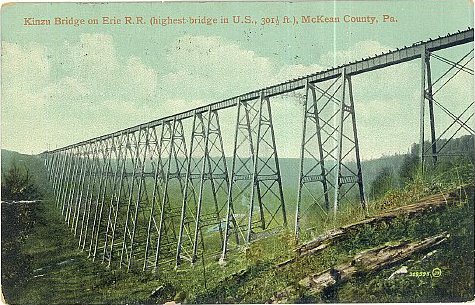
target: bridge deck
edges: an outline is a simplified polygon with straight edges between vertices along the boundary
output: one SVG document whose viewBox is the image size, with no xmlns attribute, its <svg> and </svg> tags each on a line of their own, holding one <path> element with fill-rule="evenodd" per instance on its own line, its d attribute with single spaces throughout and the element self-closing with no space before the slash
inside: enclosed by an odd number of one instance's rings
<svg viewBox="0 0 475 305">
<path fill-rule="evenodd" d="M 204 113 L 211 107 L 212 111 L 232 107 L 237 105 L 238 101 L 248 101 L 260 98 L 262 90 L 265 96 L 271 97 L 295 91 L 304 88 L 307 80 L 311 83 L 316 83 L 321 82 L 335 78 L 341 75 L 343 68 L 347 75 L 356 75 L 420 58 L 423 51 L 432 52 L 471 42 L 474 40 L 474 32 L 473 27 L 469 29 L 427 41 L 423 41 L 378 55 L 341 66 L 331 68 L 327 70 L 308 75 L 272 86 L 260 89 L 227 99 L 169 116 L 131 127 L 84 141 L 51 151 L 52 152 L 61 151 L 113 137 L 126 133 L 136 132 L 140 129 L 148 126 L 151 127 L 160 125 L 165 122 L 171 121 L 175 119 L 179 120 L 191 117 L 196 113 Z"/>
</svg>

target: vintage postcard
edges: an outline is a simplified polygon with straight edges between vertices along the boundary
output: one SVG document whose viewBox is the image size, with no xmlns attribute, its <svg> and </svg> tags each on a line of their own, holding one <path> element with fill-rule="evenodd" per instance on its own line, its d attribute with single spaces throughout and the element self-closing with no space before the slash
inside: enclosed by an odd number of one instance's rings
<svg viewBox="0 0 475 305">
<path fill-rule="evenodd" d="M 465 302 L 474 300 L 474 192 L 475 184 L 474 29 L 474 3 L 468 0 L 374 1 L 327 1 L 121 2 L 14 2 L 2 4 L 1 13 L 1 285 L 3 301 L 8 304 L 352 303 L 395 302 Z"/>
</svg>

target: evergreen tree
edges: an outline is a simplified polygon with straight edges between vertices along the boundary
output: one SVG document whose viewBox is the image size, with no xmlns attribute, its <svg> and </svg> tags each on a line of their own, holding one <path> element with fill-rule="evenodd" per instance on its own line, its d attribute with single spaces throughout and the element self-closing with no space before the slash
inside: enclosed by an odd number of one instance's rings
<svg viewBox="0 0 475 305">
<path fill-rule="evenodd" d="M 2 195 L 2 199 L 19 201 L 17 200 L 31 200 L 38 199 L 39 195 L 38 189 L 32 182 L 31 177 L 27 168 L 21 170 L 13 161 L 10 167 L 7 172 L 3 174 L 1 188 Z"/>
<path fill-rule="evenodd" d="M 417 155 L 413 154 L 409 154 L 404 157 L 404 158 L 403 162 L 399 170 L 399 177 L 400 185 L 403 186 L 408 183 L 413 182 L 414 180 L 415 175 L 419 167 L 419 158 Z"/>
<path fill-rule="evenodd" d="M 371 193 L 374 198 L 378 198 L 383 196 L 385 193 L 393 188 L 395 183 L 395 179 L 392 170 L 388 167 L 384 167 L 379 173 L 371 184 Z"/>
</svg>

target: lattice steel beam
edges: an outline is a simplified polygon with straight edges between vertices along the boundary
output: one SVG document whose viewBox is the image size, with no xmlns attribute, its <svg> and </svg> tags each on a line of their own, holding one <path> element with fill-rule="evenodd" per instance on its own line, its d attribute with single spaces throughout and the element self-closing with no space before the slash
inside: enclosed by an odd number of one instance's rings
<svg viewBox="0 0 475 305">
<path fill-rule="evenodd" d="M 421 89 L 420 112 L 420 129 L 419 152 L 419 157 L 421 161 L 422 170 L 424 170 L 426 158 L 431 158 L 434 167 L 437 163 L 439 156 L 445 155 L 442 151 L 447 144 L 457 135 L 464 131 L 473 136 L 475 135 L 475 129 L 468 124 L 473 118 L 475 114 L 473 110 L 474 101 L 458 101 L 458 105 L 466 105 L 460 114 L 455 114 L 446 107 L 435 96 L 461 72 L 474 76 L 474 70 L 468 66 L 473 64 L 474 52 L 473 48 L 456 62 L 435 54 L 428 50 L 424 50 L 421 54 Z M 453 120 L 437 137 L 435 125 L 435 108 L 439 109 Z M 432 82 L 431 58 L 432 57 L 450 66 L 446 70 Z M 425 112 L 427 106 L 429 113 L 430 146 L 426 149 L 425 136 L 425 125 L 426 123 Z M 446 139 L 442 138 L 450 131 L 453 133 Z"/>
<path fill-rule="evenodd" d="M 227 202 L 220 197 L 226 198 L 226 192 L 228 188 L 228 175 L 219 122 L 218 113 L 209 109 L 207 113 L 203 114 L 199 113 L 195 115 L 193 121 L 189 155 L 188 158 L 187 181 L 185 185 L 185 199 L 183 202 L 180 232 L 177 249 L 176 262 L 178 266 L 183 258 L 193 263 L 196 261 L 199 247 L 203 249 L 206 247 L 205 242 L 209 235 L 214 235 L 202 231 L 203 227 L 217 226 L 222 244 L 223 240 L 223 235 L 221 222 L 224 217 L 224 210 Z M 189 188 L 191 188 L 193 195 L 192 205 L 186 204 L 189 199 Z M 183 245 L 182 241 L 184 230 L 188 239 L 189 245 Z M 207 190 L 212 194 L 212 198 L 206 200 L 203 193 Z M 204 209 L 206 215 L 201 214 Z M 218 156 L 213 158 L 214 153 Z M 222 250 L 220 249 L 213 249 L 216 251 Z M 193 227 L 188 227 L 190 223 Z"/>
<path fill-rule="evenodd" d="M 263 232 L 277 227 L 286 226 L 287 222 L 280 171 L 274 133 L 270 102 L 269 98 L 262 91 L 258 101 L 238 103 L 231 176 L 228 193 L 226 224 L 221 261 L 225 261 L 230 234 L 235 233 L 237 244 L 250 242 L 259 236 L 258 232 Z M 253 212 L 257 202 L 258 213 Z M 261 151 L 263 145 L 267 149 Z M 239 202 L 244 205 L 240 207 Z"/>
<path fill-rule="evenodd" d="M 358 186 L 358 197 L 364 212 L 366 207 L 360 158 L 351 77 L 343 71 L 339 78 L 332 80 L 322 88 L 314 84 L 307 83 L 305 90 L 304 103 L 302 141 L 300 160 L 300 170 L 296 210 L 295 233 L 298 239 L 301 229 L 302 216 L 313 221 L 319 221 L 326 222 L 330 211 L 330 201 L 333 201 L 333 213 L 335 217 L 340 204 L 352 194 L 350 192 L 354 186 Z M 307 228 L 312 226 L 306 223 Z M 317 214 L 321 215 L 318 219 Z"/>
<path fill-rule="evenodd" d="M 192 117 L 196 113 L 205 113 L 211 107 L 212 110 L 218 110 L 236 106 L 240 102 L 258 99 L 263 91 L 265 96 L 270 97 L 287 93 L 305 88 L 308 81 L 313 84 L 340 77 L 344 68 L 347 76 L 352 76 L 420 58 L 421 58 L 421 50 L 432 52 L 468 43 L 473 41 L 473 29 L 471 28 L 463 31 L 423 42 L 415 43 L 411 46 L 407 46 L 378 55 L 360 60 L 355 62 L 305 76 L 262 89 L 254 91 L 194 109 L 128 128 L 112 133 L 57 149 L 58 150 L 65 150 L 71 147 L 83 145 L 87 142 L 94 142 L 104 138 L 117 136 L 124 132 L 133 132 L 139 130 L 142 126 L 147 125 L 151 127 L 160 125 L 164 122 L 172 122 L 174 119 L 179 120 Z"/>
</svg>

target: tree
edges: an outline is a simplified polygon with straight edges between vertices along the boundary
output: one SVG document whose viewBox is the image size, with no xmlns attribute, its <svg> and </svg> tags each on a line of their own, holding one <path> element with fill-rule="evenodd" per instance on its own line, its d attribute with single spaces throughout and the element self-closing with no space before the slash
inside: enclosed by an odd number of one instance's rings
<svg viewBox="0 0 475 305">
<path fill-rule="evenodd" d="M 13 200 L 17 201 L 22 200 L 31 200 L 38 199 L 39 195 L 38 189 L 33 183 L 31 177 L 27 168 L 25 167 L 22 171 L 13 161 L 11 165 L 6 173 L 3 173 L 1 188 L 2 194 L 2 199 Z"/>
<path fill-rule="evenodd" d="M 379 173 L 371 184 L 371 193 L 374 198 L 378 198 L 384 195 L 385 193 L 393 188 L 395 183 L 395 179 L 392 170 L 388 167 L 384 167 Z"/>
<path fill-rule="evenodd" d="M 415 174 L 416 174 L 419 167 L 419 157 L 415 154 L 409 154 L 404 157 L 404 159 L 399 170 L 399 177 L 400 185 L 403 186 L 406 184 L 414 181 Z"/>
</svg>

